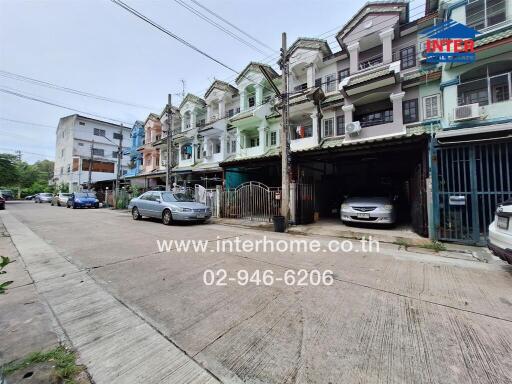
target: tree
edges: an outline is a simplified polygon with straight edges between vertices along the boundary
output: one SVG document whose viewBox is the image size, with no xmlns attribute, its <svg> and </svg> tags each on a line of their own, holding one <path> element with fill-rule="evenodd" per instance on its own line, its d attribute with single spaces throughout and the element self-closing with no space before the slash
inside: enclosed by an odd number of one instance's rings
<svg viewBox="0 0 512 384">
<path fill-rule="evenodd" d="M 0 154 L 0 186 L 5 187 L 14 185 L 18 183 L 20 176 L 19 171 L 17 165 L 17 157 L 14 155 L 8 154 L 2 153 L 4 154 Z"/>
</svg>

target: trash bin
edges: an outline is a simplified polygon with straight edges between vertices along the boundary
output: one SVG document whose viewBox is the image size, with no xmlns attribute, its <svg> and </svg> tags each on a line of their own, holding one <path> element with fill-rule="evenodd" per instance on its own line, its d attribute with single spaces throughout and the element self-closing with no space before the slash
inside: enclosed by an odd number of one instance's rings
<svg viewBox="0 0 512 384">
<path fill-rule="evenodd" d="M 285 217 L 283 216 L 273 216 L 274 233 L 275 232 L 285 232 Z"/>
</svg>

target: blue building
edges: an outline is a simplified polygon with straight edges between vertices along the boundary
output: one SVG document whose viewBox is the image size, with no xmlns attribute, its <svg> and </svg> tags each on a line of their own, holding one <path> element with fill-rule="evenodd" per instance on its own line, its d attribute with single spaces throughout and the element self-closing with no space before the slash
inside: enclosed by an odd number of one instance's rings
<svg viewBox="0 0 512 384">
<path fill-rule="evenodd" d="M 142 154 L 136 150 L 144 144 L 144 123 L 141 121 L 136 121 L 132 129 L 130 134 L 131 142 L 130 149 L 124 153 L 129 156 L 129 161 L 128 170 L 125 177 L 132 177 L 137 175 L 141 171 L 142 161 Z"/>
</svg>

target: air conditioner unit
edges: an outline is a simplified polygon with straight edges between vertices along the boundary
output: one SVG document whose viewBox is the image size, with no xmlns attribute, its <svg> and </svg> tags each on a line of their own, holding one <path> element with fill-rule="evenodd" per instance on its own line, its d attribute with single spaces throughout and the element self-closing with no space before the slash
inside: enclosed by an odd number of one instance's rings
<svg viewBox="0 0 512 384">
<path fill-rule="evenodd" d="M 461 121 L 479 118 L 480 117 L 479 110 L 479 106 L 478 102 L 473 104 L 469 104 L 460 106 L 454 108 L 454 121 Z"/>
<path fill-rule="evenodd" d="M 361 126 L 359 121 L 354 121 L 356 122 L 350 122 L 345 124 L 345 132 L 350 135 L 353 136 L 357 135 L 359 134 L 361 130 Z"/>
</svg>

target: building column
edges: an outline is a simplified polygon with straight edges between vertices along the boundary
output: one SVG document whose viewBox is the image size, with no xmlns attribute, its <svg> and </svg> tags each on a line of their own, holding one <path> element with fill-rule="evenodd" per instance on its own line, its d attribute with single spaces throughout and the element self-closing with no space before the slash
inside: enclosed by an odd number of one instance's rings
<svg viewBox="0 0 512 384">
<path fill-rule="evenodd" d="M 265 143 L 266 145 L 265 138 L 266 133 L 265 129 L 267 126 L 266 122 L 262 122 L 264 123 L 261 123 L 258 129 L 259 137 L 259 147 L 262 152 L 262 154 L 265 150 Z"/>
<path fill-rule="evenodd" d="M 320 140 L 320 138 L 318 134 L 318 115 L 316 111 L 314 113 L 310 115 L 310 116 L 312 120 L 312 133 L 313 141 L 318 144 L 319 144 Z"/>
<path fill-rule="evenodd" d="M 256 84 L 255 87 L 255 104 L 256 106 L 260 106 L 262 104 L 263 98 L 263 85 L 261 84 Z"/>
<path fill-rule="evenodd" d="M 390 95 L 390 100 L 392 101 L 393 107 L 393 123 L 397 125 L 402 126 L 403 124 L 402 100 L 405 94 L 405 92 L 400 92 L 398 93 L 394 93 Z"/>
<path fill-rule="evenodd" d="M 310 64 L 307 68 L 306 71 L 307 88 L 311 88 L 315 86 L 315 80 L 316 70 L 314 64 Z"/>
<path fill-rule="evenodd" d="M 354 105 L 352 104 L 348 104 L 350 105 L 345 105 L 341 108 L 344 112 L 344 118 L 345 124 L 352 122 L 353 122 L 353 113 L 355 109 Z"/>
<path fill-rule="evenodd" d="M 220 152 L 222 159 L 225 159 L 226 155 L 226 135 L 222 134 L 219 139 L 220 141 Z"/>
<path fill-rule="evenodd" d="M 207 108 L 206 119 L 207 122 L 210 122 L 212 117 L 212 108 L 211 104 L 207 104 Z"/>
<path fill-rule="evenodd" d="M 219 114 L 218 118 L 220 119 L 224 118 L 226 113 L 225 110 L 225 104 L 226 106 L 225 100 L 226 99 L 222 98 L 218 101 L 218 110 L 219 108 L 218 114 Z"/>
<path fill-rule="evenodd" d="M 393 59 L 392 56 L 392 41 L 394 37 L 394 31 L 393 29 L 389 29 L 380 33 L 379 36 L 382 43 L 382 47 L 383 49 L 382 53 L 383 57 L 383 63 L 391 63 Z"/>
<path fill-rule="evenodd" d="M 239 92 L 240 102 L 240 112 L 241 112 L 245 111 L 247 103 L 246 97 L 246 93 L 245 89 Z"/>
<path fill-rule="evenodd" d="M 196 126 L 196 113 L 195 111 L 191 111 L 190 118 L 190 124 L 191 128 L 195 128 Z"/>
<path fill-rule="evenodd" d="M 242 141 L 241 134 L 242 134 L 240 128 L 236 128 L 236 155 L 238 156 L 241 152 Z"/>
<path fill-rule="evenodd" d="M 181 130 L 182 132 L 186 130 L 186 125 L 185 127 L 186 121 L 186 115 L 184 114 L 181 120 Z"/>
<path fill-rule="evenodd" d="M 358 41 L 347 46 L 347 49 L 349 53 L 350 61 L 350 73 L 352 74 L 356 73 L 359 69 L 359 59 L 358 55 L 360 46 Z"/>
</svg>

